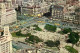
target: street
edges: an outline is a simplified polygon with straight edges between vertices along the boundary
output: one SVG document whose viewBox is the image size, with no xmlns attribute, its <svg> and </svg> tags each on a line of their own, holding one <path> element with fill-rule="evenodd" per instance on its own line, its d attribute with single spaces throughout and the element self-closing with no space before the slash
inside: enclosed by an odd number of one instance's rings
<svg viewBox="0 0 80 53">
<path fill-rule="evenodd" d="M 12 25 L 10 25 L 10 30 L 11 32 L 14 31 L 12 32 L 17 31 L 23 28 L 27 27 L 31 25 L 38 24 L 48 24 L 55 25 L 60 28 L 72 28 L 72 30 L 80 30 L 80 25 L 76 26 L 75 24 L 63 22 L 61 21 L 57 21 L 59 20 L 55 21 L 51 20 L 45 17 L 37 18 L 39 17 L 31 17 L 23 16 L 24 15 L 18 17 L 18 19 L 21 19 L 22 17 L 22 20 L 17 20 L 20 21 Z M 18 26 L 17 28 L 15 27 Z M 41 22 L 40 23 L 40 21 L 41 21 Z M 45 23 L 42 23 L 43 22 Z M 14 27 L 16 28 L 13 28 Z"/>
</svg>

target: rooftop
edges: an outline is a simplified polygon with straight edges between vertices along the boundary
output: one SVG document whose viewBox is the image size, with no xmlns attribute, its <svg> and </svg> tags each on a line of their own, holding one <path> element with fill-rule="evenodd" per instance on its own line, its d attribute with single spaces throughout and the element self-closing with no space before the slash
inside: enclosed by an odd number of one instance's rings
<svg viewBox="0 0 80 53">
<path fill-rule="evenodd" d="M 61 10 L 63 10 L 63 7 L 58 5 L 51 5 L 51 8 Z"/>
<path fill-rule="evenodd" d="M 32 47 L 26 44 L 19 42 L 14 42 L 13 40 L 13 48 L 17 49 L 17 50 L 21 49 L 25 49 L 29 50 L 30 49 L 34 49 L 34 47 Z"/>
</svg>

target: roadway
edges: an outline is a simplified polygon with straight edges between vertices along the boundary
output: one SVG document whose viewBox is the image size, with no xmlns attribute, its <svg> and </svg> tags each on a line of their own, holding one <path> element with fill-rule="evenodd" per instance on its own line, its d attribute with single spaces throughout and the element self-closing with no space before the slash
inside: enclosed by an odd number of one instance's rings
<svg viewBox="0 0 80 53">
<path fill-rule="evenodd" d="M 62 28 L 72 28 L 73 30 L 78 29 L 76 30 L 80 30 L 80 24 L 78 27 L 75 25 L 71 23 L 62 22 L 58 20 L 56 21 L 51 20 L 45 17 L 40 18 L 36 17 L 31 17 L 23 16 L 24 15 L 17 17 L 21 20 L 18 20 L 18 22 L 12 25 L 10 25 L 10 30 L 11 32 L 14 31 L 12 32 L 17 31 L 23 28 L 27 27 L 31 25 L 38 24 L 48 24 L 55 25 L 56 22 L 58 24 L 57 27 Z M 45 23 L 40 22 L 36 22 L 39 21 L 43 21 Z M 15 26 L 18 26 L 18 28 L 15 28 Z M 13 29 L 13 27 L 14 27 L 14 28 Z"/>
</svg>

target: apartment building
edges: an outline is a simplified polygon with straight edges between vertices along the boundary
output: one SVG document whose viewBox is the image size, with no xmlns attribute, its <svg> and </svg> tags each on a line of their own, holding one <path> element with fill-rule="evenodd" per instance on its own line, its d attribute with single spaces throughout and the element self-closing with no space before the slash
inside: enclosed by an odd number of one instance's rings
<svg viewBox="0 0 80 53">
<path fill-rule="evenodd" d="M 34 0 L 27 0 L 27 2 L 23 2 L 23 6 L 26 7 L 22 10 L 25 11 L 26 9 L 26 13 L 35 14 L 35 15 L 38 14 L 42 14 L 48 12 L 49 10 L 50 5 L 46 4 L 48 3 L 43 0 L 39 0 L 41 1 L 37 0 L 36 1 Z"/>
<path fill-rule="evenodd" d="M 12 53 L 12 37 L 9 31 L 9 27 L 7 26 L 4 27 L 4 33 L 2 29 L 0 32 L 0 53 Z M 1 34 L 2 31 L 4 34 Z"/>
<path fill-rule="evenodd" d="M 15 9 L 12 7 L 12 2 L 10 1 L 5 1 L 7 2 L 0 1 L 1 2 L 0 5 L 0 27 L 3 27 L 4 25 L 13 23 L 17 21 L 17 18 L 15 17 L 17 17 Z"/>
<path fill-rule="evenodd" d="M 67 22 L 74 22 L 75 18 L 75 15 L 73 15 L 73 16 L 68 14 L 67 16 L 67 14 L 63 16 L 65 17 L 62 19 L 62 21 Z"/>
<path fill-rule="evenodd" d="M 75 13 L 76 15 L 75 20 L 79 25 L 80 23 L 80 7 L 78 8 L 76 8 Z"/>
<path fill-rule="evenodd" d="M 51 8 L 51 12 L 53 19 L 62 19 L 64 17 L 63 14 L 63 7 L 58 5 L 51 5 L 50 10 Z"/>
</svg>

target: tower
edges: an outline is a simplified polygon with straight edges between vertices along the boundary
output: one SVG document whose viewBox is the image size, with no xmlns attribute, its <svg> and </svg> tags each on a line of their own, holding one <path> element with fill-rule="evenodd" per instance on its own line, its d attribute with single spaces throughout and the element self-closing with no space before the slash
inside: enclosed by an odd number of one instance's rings
<svg viewBox="0 0 80 53">
<path fill-rule="evenodd" d="M 0 36 L 0 53 L 12 53 L 12 37 L 9 31 L 9 26 L 5 26 L 4 29 L 4 35 Z"/>
<path fill-rule="evenodd" d="M 3 28 L 3 26 L 7 24 L 16 23 L 17 19 L 16 17 L 17 17 L 15 9 L 14 9 L 12 4 L 12 0 L 0 0 L 0 27 Z"/>
</svg>

